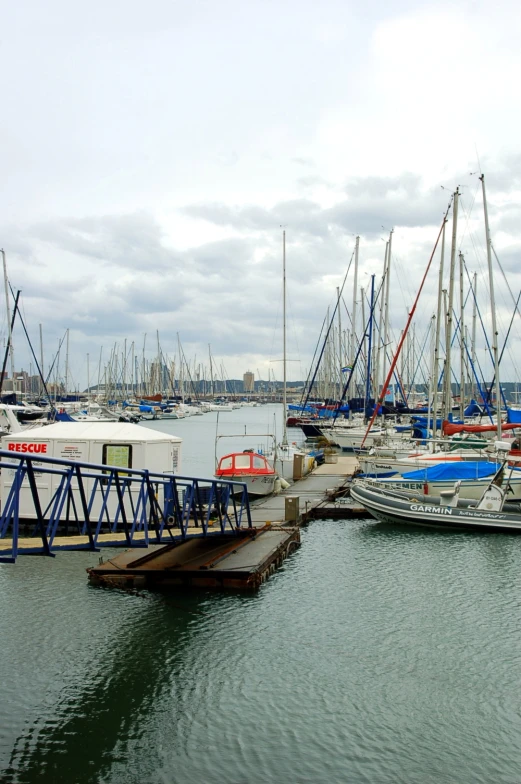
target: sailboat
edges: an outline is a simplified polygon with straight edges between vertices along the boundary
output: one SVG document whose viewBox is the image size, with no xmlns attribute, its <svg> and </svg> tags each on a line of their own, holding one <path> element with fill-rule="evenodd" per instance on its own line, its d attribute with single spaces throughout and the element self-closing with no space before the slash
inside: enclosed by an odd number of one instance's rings
<svg viewBox="0 0 521 784">
<path fill-rule="evenodd" d="M 286 332 L 286 233 L 283 229 L 283 359 L 283 435 L 282 440 L 273 456 L 275 470 L 287 481 L 293 481 L 301 478 L 309 473 L 315 465 L 316 451 L 308 452 L 304 450 L 295 442 L 289 444 L 287 430 L 287 355 Z"/>
</svg>

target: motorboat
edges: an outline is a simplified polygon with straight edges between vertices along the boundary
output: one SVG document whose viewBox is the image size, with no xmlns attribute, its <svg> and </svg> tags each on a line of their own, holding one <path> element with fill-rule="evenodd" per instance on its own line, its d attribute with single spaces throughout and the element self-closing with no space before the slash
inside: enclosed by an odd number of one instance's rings
<svg viewBox="0 0 521 784">
<path fill-rule="evenodd" d="M 489 481 L 479 499 L 460 498 L 462 481 L 458 480 L 450 489 L 441 492 L 437 495 L 424 495 L 412 489 L 398 490 L 376 485 L 374 481 L 363 479 L 354 480 L 351 490 L 351 496 L 354 501 L 364 507 L 375 519 L 384 522 L 457 529 L 477 529 L 488 531 L 521 532 L 521 504 L 508 501 L 513 465 L 509 455 L 502 460 L 499 469 Z M 505 477 L 509 469 L 510 477 Z"/>
<path fill-rule="evenodd" d="M 220 458 L 215 474 L 216 478 L 234 482 L 238 482 L 246 484 L 248 496 L 253 497 L 261 497 L 269 495 L 275 491 L 275 483 L 278 477 L 277 473 L 265 456 L 251 449 L 230 453 Z M 237 487 L 237 494 L 242 493 L 242 488 Z"/>
<path fill-rule="evenodd" d="M 460 495 L 468 499 L 480 499 L 486 486 L 499 469 L 501 464 L 495 461 L 483 461 L 464 461 L 431 465 L 417 470 L 382 478 L 371 478 L 371 485 L 375 487 L 381 487 L 393 490 L 412 490 L 423 495 L 431 495 L 438 496 L 453 489 L 456 480 L 461 482 Z M 521 500 L 521 471 L 516 469 L 509 479 L 509 501 Z"/>
</svg>

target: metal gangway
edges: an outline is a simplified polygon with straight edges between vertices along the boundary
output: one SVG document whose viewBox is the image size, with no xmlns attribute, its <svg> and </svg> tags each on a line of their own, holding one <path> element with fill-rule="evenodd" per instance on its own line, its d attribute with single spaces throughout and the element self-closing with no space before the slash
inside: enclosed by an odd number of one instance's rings
<svg viewBox="0 0 521 784">
<path fill-rule="evenodd" d="M 57 550 L 86 550 L 97 551 L 102 547 L 146 547 L 150 544 L 161 544 L 181 542 L 192 536 L 203 537 L 236 533 L 252 526 L 246 486 L 240 483 L 221 480 L 190 477 L 96 464 L 0 450 L 2 497 L 0 520 L 0 563 L 14 563 L 19 554 L 54 556 Z"/>
</svg>

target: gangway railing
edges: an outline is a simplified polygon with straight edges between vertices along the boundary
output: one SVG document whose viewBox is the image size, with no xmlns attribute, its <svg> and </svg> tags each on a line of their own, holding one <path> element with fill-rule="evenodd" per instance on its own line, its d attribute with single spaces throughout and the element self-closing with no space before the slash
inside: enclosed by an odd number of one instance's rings
<svg viewBox="0 0 521 784">
<path fill-rule="evenodd" d="M 217 534 L 233 533 L 244 527 L 252 528 L 246 484 L 242 483 L 153 472 L 147 470 L 124 468 L 0 450 L 2 497 L 0 520 L 0 563 L 13 563 L 19 554 L 38 554 L 53 556 L 57 550 L 87 549 L 95 551 L 104 546 L 146 547 L 150 544 L 183 541 L 189 536 L 205 537 Z M 21 536 L 22 529 L 31 531 L 28 536 Z"/>
</svg>

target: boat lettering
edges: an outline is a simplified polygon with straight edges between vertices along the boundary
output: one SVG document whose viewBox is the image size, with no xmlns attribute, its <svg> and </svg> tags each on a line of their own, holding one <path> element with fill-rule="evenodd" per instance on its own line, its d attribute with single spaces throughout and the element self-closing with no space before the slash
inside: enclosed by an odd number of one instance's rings
<svg viewBox="0 0 521 784">
<path fill-rule="evenodd" d="M 8 451 L 13 451 L 27 453 L 34 453 L 47 454 L 47 444 L 43 443 L 7 443 Z"/>
<path fill-rule="evenodd" d="M 409 507 L 412 511 L 416 511 L 432 513 L 443 515 L 447 514 L 452 515 L 452 508 L 448 507 L 431 506 L 418 504 L 413 504 Z"/>
</svg>

